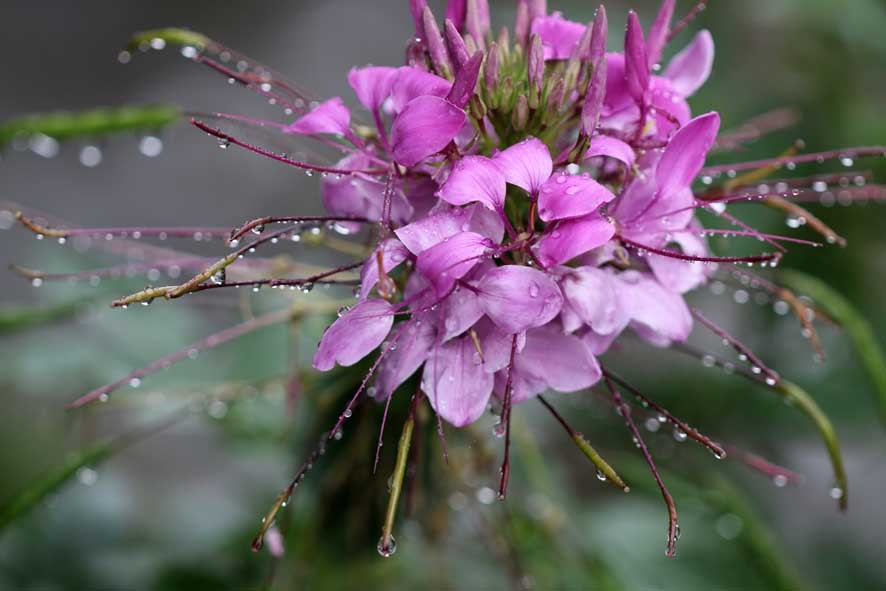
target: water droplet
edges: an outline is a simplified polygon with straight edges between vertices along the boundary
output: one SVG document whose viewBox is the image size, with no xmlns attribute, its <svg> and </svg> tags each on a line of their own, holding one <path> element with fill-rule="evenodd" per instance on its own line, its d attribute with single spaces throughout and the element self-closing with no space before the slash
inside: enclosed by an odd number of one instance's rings
<svg viewBox="0 0 886 591">
<path fill-rule="evenodd" d="M 129 51 L 123 50 L 118 53 L 117 58 L 118 62 L 122 64 L 128 64 L 131 60 L 132 56 Z"/>
<path fill-rule="evenodd" d="M 162 50 L 166 47 L 166 43 L 165 39 L 159 37 L 151 39 L 150 43 L 150 47 L 155 50 Z"/>
<path fill-rule="evenodd" d="M 845 167 L 849 167 L 853 166 L 854 162 L 854 161 L 851 157 L 845 156 L 840 159 L 840 163 Z"/>
<path fill-rule="evenodd" d="M 532 282 L 529 287 L 529 296 L 533 298 L 537 297 L 539 294 L 539 286 L 534 282 Z"/>
<path fill-rule="evenodd" d="M 41 287 L 43 284 L 43 279 L 39 277 L 36 277 L 31 280 L 31 285 L 34 287 Z"/>
<path fill-rule="evenodd" d="M 98 478 L 98 474 L 96 470 L 87 466 L 77 469 L 76 476 L 78 481 L 85 486 L 90 487 L 96 483 Z"/>
<path fill-rule="evenodd" d="M 230 144 L 230 140 L 227 138 L 219 138 L 218 141 L 218 146 L 219 148 L 224 150 L 228 148 Z"/>
<path fill-rule="evenodd" d="M 781 474 L 775 474 L 772 478 L 773 485 L 778 488 L 784 488 L 788 483 L 788 479 L 785 475 Z"/>
<path fill-rule="evenodd" d="M 140 153 L 145 156 L 151 158 L 159 156 L 163 149 L 163 142 L 159 137 L 151 135 L 146 135 L 140 139 L 138 148 Z"/>
<path fill-rule="evenodd" d="M 673 438 L 678 442 L 684 442 L 687 440 L 688 436 L 684 431 L 680 429 L 675 427 L 673 433 Z"/>
<path fill-rule="evenodd" d="M 136 388 L 140 387 L 142 383 L 141 379 L 137 377 L 134 377 L 129 380 L 129 384 L 131 388 Z"/>
<path fill-rule="evenodd" d="M 496 497 L 495 491 L 491 487 L 486 486 L 479 488 L 476 492 L 476 497 L 478 501 L 482 504 L 488 505 L 494 502 Z"/>
<path fill-rule="evenodd" d="M 657 432 L 660 428 L 661 423 L 654 417 L 650 417 L 643 423 L 646 429 L 651 432 Z"/>
<path fill-rule="evenodd" d="M 499 420 L 493 427 L 493 433 L 496 437 L 500 438 L 504 436 L 506 432 L 506 425 L 504 421 Z"/>
<path fill-rule="evenodd" d="M 383 535 L 379 540 L 377 547 L 378 554 L 386 558 L 392 556 L 396 552 L 397 546 L 395 538 L 391 535 L 387 541 Z"/>
<path fill-rule="evenodd" d="M 353 412 L 350 408 L 346 409 L 345 410 L 343 413 L 344 418 L 349 418 L 352 416 Z"/>
<path fill-rule="evenodd" d="M 702 357 L 702 363 L 704 367 L 712 367 L 716 364 L 716 360 L 714 356 L 707 354 Z"/>
<path fill-rule="evenodd" d="M 82 165 L 86 167 L 91 168 L 98 166 L 101 162 L 103 157 L 101 150 L 98 146 L 92 145 L 87 145 L 80 149 L 79 160 Z"/>
<path fill-rule="evenodd" d="M 598 469 L 596 472 L 596 477 L 599 481 L 604 482 L 608 479 L 607 478 L 606 476 L 602 471 Z"/>
<path fill-rule="evenodd" d="M 842 488 L 834 486 L 836 487 L 831 488 L 829 492 L 829 496 L 835 500 L 839 500 L 843 498 L 844 492 Z"/>
</svg>

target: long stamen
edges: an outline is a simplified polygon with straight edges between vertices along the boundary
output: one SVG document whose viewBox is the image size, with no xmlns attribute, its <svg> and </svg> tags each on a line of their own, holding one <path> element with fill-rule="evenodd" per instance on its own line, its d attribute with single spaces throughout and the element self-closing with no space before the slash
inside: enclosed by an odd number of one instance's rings
<svg viewBox="0 0 886 591">
<path fill-rule="evenodd" d="M 633 436 L 635 442 L 641 451 L 659 488 L 668 510 L 668 532 L 666 548 L 666 555 L 672 558 L 675 554 L 676 542 L 680 534 L 679 526 L 677 520 L 677 511 L 674 499 L 664 484 L 650 453 L 638 429 L 631 416 L 631 409 L 624 401 L 608 376 L 604 372 L 603 377 L 608 389 L 622 416 L 625 420 Z"/>
<path fill-rule="evenodd" d="M 727 453 L 723 447 L 676 417 L 667 410 L 656 403 L 616 374 L 609 370 L 603 368 L 603 374 L 630 392 L 643 403 L 653 409 L 690 438 L 696 441 L 710 450 L 718 460 L 726 457 Z"/>
<path fill-rule="evenodd" d="M 163 357 L 141 368 L 134 371 L 122 378 L 85 394 L 68 405 L 69 409 L 78 408 L 97 400 L 107 400 L 107 396 L 126 384 L 133 385 L 140 384 L 144 377 L 166 368 L 179 361 L 194 357 L 202 350 L 213 348 L 261 328 L 285 321 L 293 313 L 289 310 L 279 310 L 250 320 L 218 332 L 193 343 L 178 351 Z"/>
<path fill-rule="evenodd" d="M 625 492 L 630 492 L 630 487 L 627 486 L 623 480 L 611 466 L 587 440 L 582 434 L 574 430 L 556 410 L 556 409 L 539 394 L 538 400 L 552 415 L 564 429 L 586 457 L 594 464 L 598 471 L 598 476 L 600 475 Z"/>
<path fill-rule="evenodd" d="M 628 247 L 675 259 L 693 262 L 730 263 L 735 263 L 740 262 L 747 263 L 768 262 L 772 261 L 776 262 L 780 259 L 781 255 L 777 253 L 768 253 L 760 255 L 753 255 L 737 257 L 701 256 L 689 255 L 673 250 L 653 247 L 633 241 L 623 236 L 619 236 L 619 240 Z"/>
<path fill-rule="evenodd" d="M 219 227 L 131 227 L 109 228 L 51 228 L 38 223 L 26 216 L 21 212 L 15 212 L 16 219 L 26 228 L 38 236 L 45 236 L 51 238 L 68 238 L 78 236 L 86 236 L 97 238 L 119 237 L 137 239 L 144 237 L 181 238 L 187 238 L 207 241 L 225 236 L 226 229 Z"/>
<path fill-rule="evenodd" d="M 781 379 L 779 374 L 767 367 L 752 351 L 724 329 L 720 327 L 705 317 L 698 308 L 693 308 L 690 313 L 700 322 L 715 334 L 733 347 L 738 352 L 741 359 L 748 361 L 751 365 L 751 372 L 755 374 L 762 373 L 765 377 L 765 381 L 768 385 L 773 386 L 777 384 Z"/>
<path fill-rule="evenodd" d="M 229 239 L 232 243 L 237 240 L 247 233 L 255 229 L 263 227 L 270 224 L 309 223 L 349 222 L 367 224 L 373 222 L 366 218 L 354 216 L 266 216 L 251 220 L 234 230 L 230 235 Z"/>
<path fill-rule="evenodd" d="M 779 167 L 789 164 L 798 164 L 814 162 L 821 163 L 827 160 L 839 159 L 850 166 L 855 157 L 881 156 L 886 153 L 886 146 L 871 146 L 804 154 L 752 161 L 712 166 L 704 168 L 698 173 L 702 176 L 713 176 L 730 171 L 742 171 L 774 166 Z"/>
<path fill-rule="evenodd" d="M 421 389 L 413 397 L 409 413 L 403 427 L 399 443 L 394 472 L 391 478 L 391 484 L 388 504 L 382 534 L 377 547 L 379 553 L 385 557 L 392 555 L 396 548 L 396 543 L 392 534 L 399 499 L 406 470 L 413 433 L 416 409 L 421 397 Z"/>
<path fill-rule="evenodd" d="M 510 441 L 513 374 L 517 347 L 518 335 L 515 334 L 512 339 L 509 366 L 508 364 L 508 374 L 505 389 L 502 413 L 502 419 L 505 423 L 505 444 L 504 455 L 501 470 L 501 476 L 498 496 L 500 500 L 505 500 L 506 495 L 510 469 L 509 457 Z"/>
</svg>

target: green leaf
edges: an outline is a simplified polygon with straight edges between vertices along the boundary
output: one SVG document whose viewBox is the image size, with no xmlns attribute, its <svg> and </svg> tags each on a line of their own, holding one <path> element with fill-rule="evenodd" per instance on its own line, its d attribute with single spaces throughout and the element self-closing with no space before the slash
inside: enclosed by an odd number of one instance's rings
<svg viewBox="0 0 886 591">
<path fill-rule="evenodd" d="M 852 341 L 873 384 L 880 408 L 881 418 L 886 422 L 886 356 L 880 344 L 877 340 L 870 324 L 852 305 L 845 297 L 816 277 L 793 270 L 782 270 L 778 275 L 787 286 L 810 297 L 838 322 L 843 326 Z"/>
<path fill-rule="evenodd" d="M 155 132 L 159 129 L 176 123 L 182 117 L 179 108 L 164 105 L 110 108 L 101 108 L 78 112 L 63 111 L 30 115 L 10 120 L 0 124 L 0 147 L 17 138 L 42 134 L 61 141 L 78 137 L 92 137 L 125 132 Z"/>
<path fill-rule="evenodd" d="M 213 43 L 211 39 L 199 33 L 186 29 L 169 27 L 169 28 L 154 29 L 136 33 L 131 37 L 127 47 L 130 51 L 139 50 L 150 46 L 156 40 L 161 40 L 167 44 L 193 47 L 198 50 L 202 50 Z"/>
<path fill-rule="evenodd" d="M 84 308 L 88 300 L 78 300 L 70 302 L 66 302 L 58 305 L 46 307 L 12 306 L 0 307 L 0 334 L 8 334 L 41 326 L 73 317 Z"/>
</svg>

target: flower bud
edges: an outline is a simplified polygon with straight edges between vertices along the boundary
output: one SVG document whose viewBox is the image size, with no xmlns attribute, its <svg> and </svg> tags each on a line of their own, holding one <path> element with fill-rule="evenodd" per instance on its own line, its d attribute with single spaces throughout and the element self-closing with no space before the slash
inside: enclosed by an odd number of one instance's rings
<svg viewBox="0 0 886 591">
<path fill-rule="evenodd" d="M 422 17 L 425 36 L 425 42 L 432 62 L 436 70 L 446 78 L 450 78 L 452 74 L 452 66 L 446 46 L 445 41 L 439 29 L 435 18 L 430 8 L 426 5 L 423 10 Z"/>
<path fill-rule="evenodd" d="M 518 96 L 515 107 L 512 113 L 512 125 L 514 130 L 519 132 L 526 128 L 529 118 L 529 102 L 527 98 L 524 94 Z"/>
<path fill-rule="evenodd" d="M 445 38 L 455 75 L 469 59 L 469 54 L 464 41 L 460 33 L 452 21 L 447 19 L 444 24 Z"/>
</svg>

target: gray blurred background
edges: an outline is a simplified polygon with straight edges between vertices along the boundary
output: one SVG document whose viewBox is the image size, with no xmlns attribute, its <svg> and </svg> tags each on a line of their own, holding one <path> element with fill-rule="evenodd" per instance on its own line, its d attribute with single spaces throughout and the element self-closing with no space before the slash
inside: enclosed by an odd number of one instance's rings
<svg viewBox="0 0 886 591">
<path fill-rule="evenodd" d="M 736 305 L 729 290 L 721 297 L 699 292 L 693 301 L 735 332 L 783 374 L 807 387 L 838 425 L 850 479 L 850 511 L 840 515 L 827 493 L 832 484 L 825 451 L 805 418 L 767 393 L 673 354 L 641 348 L 612 361 L 648 392 L 693 424 L 805 473 L 804 486 L 780 488 L 739 466 L 713 463 L 705 451 L 675 444 L 667 435 L 649 435 L 663 466 L 690 480 L 725 473 L 769 532 L 771 559 L 735 542 L 751 528 L 739 512 L 678 495 L 684 532 L 677 560 L 664 559 L 664 510 L 654 491 L 623 496 L 599 485 L 588 467 L 546 416 L 527 405 L 525 412 L 551 473 L 548 490 L 534 490 L 531 475 L 519 479 L 508 500 L 515 506 L 511 533 L 530 585 L 554 588 L 773 589 L 765 573 L 784 568 L 810 589 L 886 588 L 886 516 L 881 507 L 886 485 L 885 441 L 872 388 L 848 340 L 836 330 L 823 329 L 829 360 L 815 365 L 795 319 L 772 314 L 771 306 Z M 421 519 L 404 525 L 400 552 L 388 562 L 377 557 L 373 544 L 380 518 L 355 499 L 330 507 L 320 484 L 292 507 L 293 550 L 280 566 L 248 551 L 248 541 L 265 509 L 304 454 L 306 442 L 321 429 L 308 415 L 285 415 L 281 385 L 259 382 L 249 402 L 201 411 L 75 478 L 29 515 L 0 532 L 0 589 L 261 588 L 277 568 L 280 588 L 353 588 L 357 586 L 511 589 L 516 583 L 477 523 L 456 515 L 442 536 Z M 139 56 L 123 66 L 115 58 L 131 32 L 161 26 L 187 26 L 261 61 L 322 96 L 340 95 L 353 105 L 345 74 L 354 64 L 400 64 L 412 26 L 405 0 L 296 2 L 104 1 L 85 3 L 5 2 L 0 20 L 0 120 L 35 112 L 133 104 L 170 103 L 195 111 L 222 111 L 279 119 L 281 114 L 258 98 L 167 50 Z M 305 359 L 322 323 L 295 336 L 276 328 L 176 368 L 94 413 L 65 413 L 62 407 L 74 397 L 241 318 L 242 300 L 224 297 L 204 308 L 192 303 L 113 312 L 103 305 L 113 297 L 144 286 L 144 279 L 86 286 L 46 285 L 37 290 L 5 270 L 0 277 L 0 302 L 7 306 L 48 305 L 88 298 L 90 304 L 70 322 L 2 337 L 0 344 L 0 503 L 59 468 L 72 453 L 94 441 L 155 419 L 223 384 L 285 376 L 295 358 Z M 755 144 L 743 159 L 775 155 L 800 136 L 811 150 L 886 143 L 886 6 L 877 0 L 715 0 L 689 29 L 710 28 L 718 50 L 713 76 L 691 103 L 695 112 L 719 110 L 727 129 L 771 108 L 794 106 L 803 117 L 796 128 Z M 83 226 L 146 225 L 234 226 L 256 215 L 318 212 L 318 180 L 240 149 L 218 150 L 213 139 L 184 124 L 163 133 L 164 151 L 153 159 L 140 155 L 136 135 L 97 140 L 104 157 L 91 169 L 78 163 L 79 143 L 64 144 L 54 160 L 8 150 L 0 164 L 0 200 L 15 201 Z M 850 241 L 848 249 L 795 249 L 782 265 L 816 273 L 854 303 L 884 341 L 886 288 L 882 205 L 814 209 Z M 60 271 L 95 267 L 95 261 L 14 228 L 0 233 L 0 260 Z M 571 421 L 617 458 L 633 450 L 617 419 L 605 406 L 568 398 L 556 399 Z M 372 534 L 358 542 L 303 524 L 325 505 L 326 511 L 356 511 Z M 497 480 L 495 462 L 480 480 L 467 478 L 461 492 L 483 523 L 501 516 L 501 508 L 484 506 L 481 489 Z M 626 9 L 636 8 L 648 27 L 658 2 L 606 2 L 615 50 Z M 561 516 L 551 540 L 519 524 L 520 506 L 530 515 Z M 549 6 L 580 22 L 593 18 L 593 2 L 549 0 Z M 434 476 L 451 509 L 461 504 L 442 465 Z M 783 219 L 773 212 L 756 220 L 766 230 L 788 232 Z M 513 3 L 493 2 L 497 24 L 512 23 Z M 218 242 L 192 246 L 203 253 L 226 252 Z M 859 163 L 886 177 L 882 161 Z M 668 49 L 669 56 L 691 38 L 686 32 Z M 274 301 L 263 293 L 253 303 L 258 309 Z M 485 442 L 497 458 L 497 441 Z M 691 5 L 678 1 L 678 15 Z"/>
</svg>

